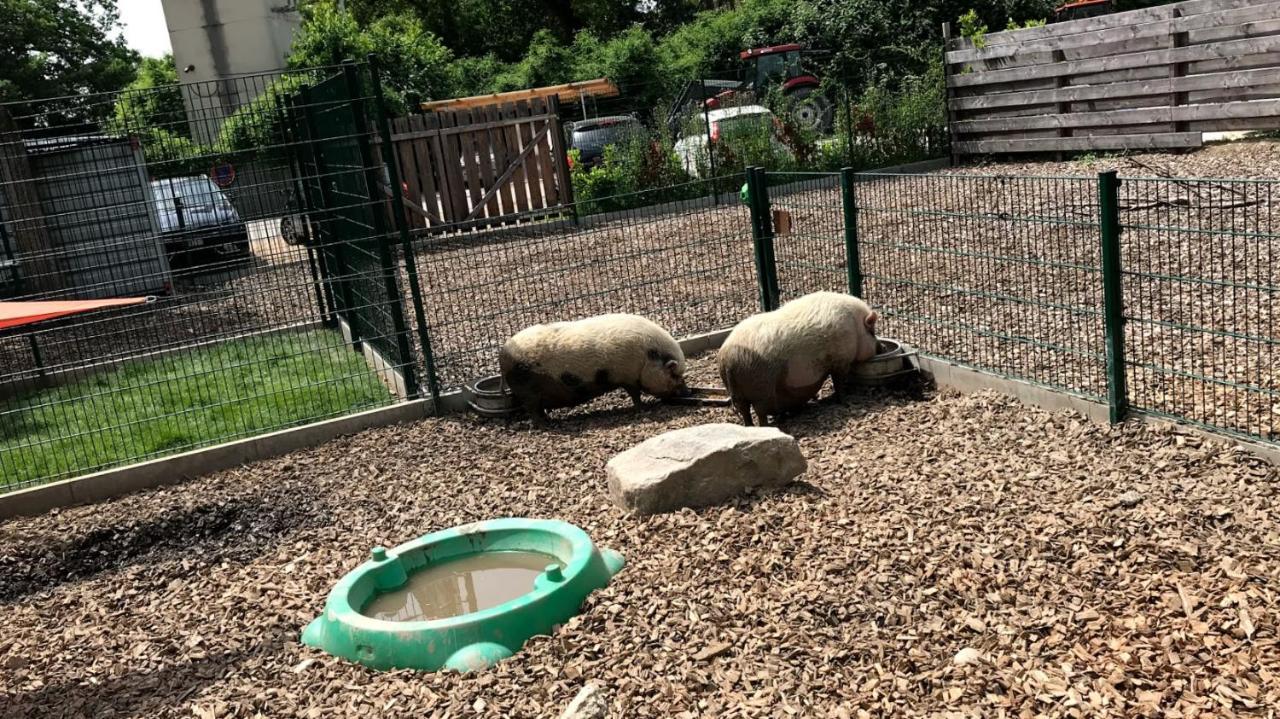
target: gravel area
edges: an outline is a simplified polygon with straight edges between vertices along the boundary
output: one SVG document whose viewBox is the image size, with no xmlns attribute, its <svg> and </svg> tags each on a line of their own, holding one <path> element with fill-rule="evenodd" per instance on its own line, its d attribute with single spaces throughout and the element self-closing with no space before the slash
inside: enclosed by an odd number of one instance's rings
<svg viewBox="0 0 1280 719">
<path fill-rule="evenodd" d="M 645 518 L 627 517 L 604 499 L 607 458 L 660 431 L 731 418 L 728 409 L 629 408 L 622 394 L 558 416 L 548 429 L 461 416 L 375 430 L 291 455 L 114 501 L 0 524 L 0 596 L 8 620 L 0 640 L 0 715 L 19 717 L 357 717 L 554 717 L 588 680 L 603 684 L 615 717 L 1124 716 L 1269 716 L 1280 703 L 1280 522 L 1275 469 L 1234 448 L 1152 425 L 1101 426 L 1070 414 L 1030 410 L 995 394 L 961 396 L 918 390 L 872 391 L 845 403 L 823 402 L 784 427 L 800 440 L 810 469 L 793 488 L 720 507 Z M 629 564 L 609 587 L 590 596 L 582 615 L 492 670 L 467 675 L 370 672 L 298 644 L 299 631 L 322 607 L 327 590 L 375 544 L 393 545 L 458 523 L 509 515 L 565 519 L 585 528 L 599 544 L 623 551 Z M 693 361 L 695 382 L 710 376 L 711 357 Z"/>
</svg>

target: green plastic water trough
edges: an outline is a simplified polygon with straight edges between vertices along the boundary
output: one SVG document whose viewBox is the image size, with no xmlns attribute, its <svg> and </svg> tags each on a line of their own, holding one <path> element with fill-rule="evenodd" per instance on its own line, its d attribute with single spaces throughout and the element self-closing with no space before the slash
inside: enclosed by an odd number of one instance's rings
<svg viewBox="0 0 1280 719">
<path fill-rule="evenodd" d="M 484 668 L 515 654 L 531 636 L 549 633 L 579 612 L 583 602 L 592 591 L 604 587 L 625 563 L 621 555 L 609 549 L 597 549 L 583 529 L 562 521 L 508 518 L 479 522 L 429 534 L 392 549 L 374 548 L 370 559 L 345 576 L 330 592 L 322 615 L 311 622 L 302 633 L 302 643 L 375 669 L 405 668 L 430 671 L 449 669 L 465 672 Z M 413 572 L 480 552 L 535 552 L 553 556 L 562 566 L 553 565 L 536 577 L 532 591 L 500 605 L 479 611 L 431 621 L 384 621 L 360 613 L 374 597 L 404 586 Z"/>
</svg>

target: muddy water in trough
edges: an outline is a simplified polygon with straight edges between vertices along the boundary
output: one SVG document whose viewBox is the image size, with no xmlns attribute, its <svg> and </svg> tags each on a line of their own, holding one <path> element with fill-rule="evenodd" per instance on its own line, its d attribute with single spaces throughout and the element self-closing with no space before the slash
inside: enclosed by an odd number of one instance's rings
<svg viewBox="0 0 1280 719">
<path fill-rule="evenodd" d="M 555 557 L 535 552 L 503 551 L 469 555 L 415 572 L 402 588 L 375 597 L 362 611 L 365 616 L 388 621 L 422 621 L 440 619 L 488 609 L 533 591 L 535 578 L 551 564 L 561 565 Z"/>
</svg>

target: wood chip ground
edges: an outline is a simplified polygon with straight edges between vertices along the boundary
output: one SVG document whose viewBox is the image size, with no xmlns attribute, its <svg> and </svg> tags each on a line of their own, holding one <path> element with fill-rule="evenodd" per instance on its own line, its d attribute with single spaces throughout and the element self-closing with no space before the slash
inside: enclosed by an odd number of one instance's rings
<svg viewBox="0 0 1280 719">
<path fill-rule="evenodd" d="M 0 717 L 556 717 L 588 681 L 601 683 L 614 717 L 1187 717 L 1272 716 L 1280 702 L 1280 511 L 1276 497 L 1277 470 L 1228 445 L 1152 425 L 1101 426 L 1072 415 L 1029 410 L 1002 396 L 873 390 L 844 404 L 827 401 L 787 424 L 809 459 L 809 470 L 792 489 L 715 508 L 637 519 L 622 514 L 604 498 L 604 463 L 614 454 L 660 431 L 730 418 L 728 410 L 660 407 L 631 410 L 622 396 L 559 415 L 550 429 L 460 416 L 374 430 L 291 455 L 115 501 L 0 524 L 0 598 L 6 617 L 0 637 Z M 463 522 L 510 515 L 565 519 L 626 556 L 627 565 L 609 587 L 590 596 L 581 615 L 492 670 L 468 675 L 370 671 L 298 644 L 299 630 L 320 611 L 329 588 L 376 544 L 392 545 Z M 705 358 L 695 361 L 695 377 L 712 374 Z"/>
</svg>

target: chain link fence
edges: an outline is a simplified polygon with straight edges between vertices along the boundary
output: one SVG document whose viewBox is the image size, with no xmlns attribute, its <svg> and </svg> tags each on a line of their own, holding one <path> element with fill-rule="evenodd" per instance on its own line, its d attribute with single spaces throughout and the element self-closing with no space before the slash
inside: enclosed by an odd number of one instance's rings
<svg viewBox="0 0 1280 719">
<path fill-rule="evenodd" d="M 88 96 L 27 101 L 0 106 L 0 225 L 6 274 L 0 288 L 9 303 L 151 297 L 147 304 L 16 325 L 0 331 L 0 490 L 8 490 L 386 405 L 410 393 L 405 324 L 393 321 L 403 306 L 386 230 L 376 225 L 385 215 L 385 199 L 369 180 L 382 172 L 382 163 L 368 151 L 377 139 L 360 106 L 372 100 L 367 66 L 350 65 Z M 347 253 L 346 264 L 333 262 L 334 253 Z M 320 133 L 307 135 L 303 117 Z"/>
<path fill-rule="evenodd" d="M 1275 301 L 1280 290 L 1274 182 L 1172 178 L 1052 177 L 783 170 L 720 165 L 718 174 L 576 198 L 554 214 L 504 225 L 471 222 L 422 232 L 409 228 L 389 121 L 375 66 L 352 62 L 341 66 L 98 97 L 24 102 L 0 108 L 0 292 L 17 302 L 152 296 L 151 303 L 11 327 L 0 334 L 0 491 L 11 489 L 456 389 L 496 371 L 497 351 L 508 336 L 532 324 L 613 312 L 644 314 L 681 337 L 730 327 L 750 314 L 816 290 L 862 294 L 884 317 L 882 331 L 931 356 L 1110 404 L 1117 420 L 1130 410 L 1175 418 L 1256 439 L 1280 440 Z"/>
</svg>

